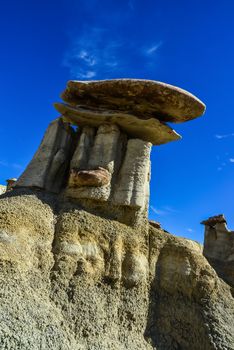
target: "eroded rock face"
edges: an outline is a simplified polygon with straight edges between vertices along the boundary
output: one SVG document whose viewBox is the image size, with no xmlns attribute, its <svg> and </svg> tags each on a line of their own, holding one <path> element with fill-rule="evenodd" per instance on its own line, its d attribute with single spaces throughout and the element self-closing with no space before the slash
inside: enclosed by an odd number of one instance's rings
<svg viewBox="0 0 234 350">
<path fill-rule="evenodd" d="M 51 122 L 46 131 L 43 139 L 33 158 L 14 186 L 14 188 L 32 188 L 58 194 L 61 200 L 71 199 L 87 209 L 95 210 L 97 214 L 113 218 L 130 225 L 141 226 L 147 218 L 149 194 L 150 166 L 150 155 L 152 144 L 137 138 L 130 138 L 114 124 L 102 124 L 97 128 L 86 126 L 75 130 L 61 118 Z"/>
<path fill-rule="evenodd" d="M 87 349 L 117 350 L 118 349 L 141 350 L 190 349 L 232 349 L 234 340 L 234 304 L 229 286 L 219 279 L 215 272 L 202 255 L 201 246 L 193 241 L 177 238 L 151 226 L 135 229 L 114 220 L 105 219 L 90 213 L 69 202 L 61 204 L 56 195 L 17 189 L 10 192 L 0 199 L 0 290 L 0 312 L 1 316 L 0 337 L 1 348 L 8 349 Z"/>
<path fill-rule="evenodd" d="M 219 278 L 203 256 L 199 245 L 194 242 L 173 237 L 160 228 L 159 224 L 148 222 L 148 211 L 150 172 L 150 155 L 152 143 L 157 145 L 178 139 L 179 135 L 166 125 L 165 121 L 181 122 L 195 118 L 204 112 L 204 105 L 192 95 L 180 89 L 157 82 L 126 79 L 85 83 L 70 81 L 63 97 L 70 105 L 59 104 L 55 105 L 63 116 L 50 124 L 40 145 L 32 160 L 12 190 L 0 197 L 0 319 L 0 348 L 5 349 L 125 350 L 206 349 L 231 349 L 234 339 L 233 301 L 229 286 Z"/>
</svg>

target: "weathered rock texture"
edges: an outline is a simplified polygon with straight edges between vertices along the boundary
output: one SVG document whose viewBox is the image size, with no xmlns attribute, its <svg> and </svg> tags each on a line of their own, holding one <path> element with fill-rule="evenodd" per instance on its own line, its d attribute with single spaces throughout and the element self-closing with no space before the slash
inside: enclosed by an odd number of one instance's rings
<svg viewBox="0 0 234 350">
<path fill-rule="evenodd" d="M 136 225 L 144 224 L 147 219 L 149 192 L 151 143 L 135 138 L 130 138 L 114 124 L 103 124 L 96 128 L 86 126 L 76 131 L 66 122 L 61 117 L 50 124 L 40 145 L 33 158 L 15 185 L 16 188 L 33 188 L 59 194 L 61 200 L 68 199 L 75 201 L 85 208 L 91 209 L 98 214 L 113 218 L 130 225 Z"/>
<path fill-rule="evenodd" d="M 150 142 L 155 145 L 163 144 L 181 139 L 181 136 L 177 132 L 167 125 L 159 120 L 154 118 L 142 119 L 133 115 L 122 112 L 100 111 L 93 110 L 76 107 L 60 103 L 55 103 L 54 105 L 57 111 L 62 114 L 67 121 L 82 126 L 88 126 L 97 127 L 101 125 L 106 123 L 110 123 L 118 125 L 122 130 L 132 137 L 136 137 L 146 141 Z"/>
<path fill-rule="evenodd" d="M 61 202 L 56 195 L 32 190 L 16 189 L 3 195 L 0 200 L 0 319 L 0 349 L 18 349 L 29 350 L 33 349 L 102 350 L 132 350 L 213 349 L 233 350 L 234 336 L 234 302 L 228 285 L 219 278 L 202 254 L 201 246 L 195 242 L 175 237 L 155 227 L 146 225 L 144 229 L 135 229 L 114 220 L 105 219 L 86 211 L 69 202 Z"/>
<path fill-rule="evenodd" d="M 149 193 L 150 169 L 150 160 L 151 144 L 141 140 L 137 139 L 130 139 L 127 144 L 126 154 L 120 171 L 115 190 L 112 203 L 116 205 L 125 205 L 139 208 L 145 208 L 146 205 L 148 205 Z"/>
<path fill-rule="evenodd" d="M 177 87 L 157 81 L 136 79 L 114 79 L 112 80 L 86 81 L 69 81 L 65 90 L 61 96 L 64 101 L 74 106 L 87 107 L 90 109 L 103 111 L 104 110 L 129 113 L 137 116 L 142 119 L 156 118 L 162 121 L 177 122 L 184 122 L 195 118 L 203 114 L 205 110 L 205 106 L 198 98 L 186 91 Z"/>
<path fill-rule="evenodd" d="M 122 134 L 119 129 L 115 124 L 103 124 L 97 129 L 84 127 L 84 132 L 81 128 L 81 135 L 79 140 L 73 157 L 71 161 L 71 173 L 66 194 L 69 198 L 84 199 L 89 199 L 104 202 L 109 200 L 113 191 L 113 189 L 124 155 L 124 147 L 127 140 L 126 135 Z M 105 176 L 106 180 L 104 181 L 102 186 L 89 186 L 91 185 L 76 186 L 73 181 L 74 175 L 74 171 L 81 171 L 85 170 L 97 172 L 98 169 L 103 169 L 102 172 Z"/>
<path fill-rule="evenodd" d="M 192 119 L 203 113 L 204 105 L 189 93 L 162 83 L 136 80 L 117 80 L 112 81 L 85 83 L 71 81 L 62 97 L 72 106 L 58 104 L 63 116 L 50 124 L 39 148 L 28 166 L 17 182 L 14 188 L 0 197 L 0 349 L 71 350 L 159 350 L 188 349 L 192 350 L 233 349 L 234 337 L 234 304 L 230 286 L 220 279 L 203 255 L 201 246 L 195 242 L 174 237 L 161 229 L 158 223 L 149 223 L 147 218 L 149 194 L 150 168 L 150 154 L 152 143 L 159 144 L 178 138 L 177 134 L 163 123 L 167 121 L 183 121 Z M 214 256 L 224 257 L 216 248 Z M 67 121 L 79 126 L 75 131 Z M 218 233 L 225 228 L 218 226 Z"/>
<path fill-rule="evenodd" d="M 69 162 L 73 144 L 74 132 L 69 123 L 65 122 L 60 118 L 51 122 L 38 149 L 33 158 L 23 173 L 18 180 L 16 185 L 19 187 L 33 187 L 46 190 L 57 193 L 61 190 L 62 185 L 64 185 L 64 179 Z"/>
<path fill-rule="evenodd" d="M 234 288 L 234 231 L 230 231 L 227 227 L 226 218 L 222 215 L 218 215 L 205 220 L 201 223 L 205 225 L 204 250 L 204 254 L 205 256 L 221 278 L 222 278 Z"/>
</svg>

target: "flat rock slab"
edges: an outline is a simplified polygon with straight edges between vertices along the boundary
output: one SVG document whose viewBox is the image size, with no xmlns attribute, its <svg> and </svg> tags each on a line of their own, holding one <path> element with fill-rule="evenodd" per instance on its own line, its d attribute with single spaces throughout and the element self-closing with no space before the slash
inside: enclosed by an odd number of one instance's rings
<svg viewBox="0 0 234 350">
<path fill-rule="evenodd" d="M 113 80 L 87 81 L 69 81 L 65 90 L 61 95 L 61 99 L 70 104 L 96 110 L 105 110 L 118 111 L 135 115 L 143 119 L 156 118 L 162 121 L 179 123 L 194 119 L 202 115 L 205 110 L 205 106 L 197 97 L 186 91 L 177 87 L 164 83 L 150 80 L 130 79 L 115 79 Z"/>
<path fill-rule="evenodd" d="M 145 141 L 151 142 L 152 144 L 157 145 L 164 144 L 168 142 L 177 140 L 181 138 L 181 136 L 168 126 L 156 119 L 152 118 L 144 120 L 132 115 L 126 113 L 116 112 L 99 112 L 81 108 L 75 107 L 61 103 L 55 103 L 54 105 L 57 110 L 65 117 L 66 121 L 68 121 L 79 126 L 90 126 L 97 127 L 103 124 L 116 124 L 125 132 L 130 136 L 134 138 L 139 138 Z"/>
<path fill-rule="evenodd" d="M 201 224 L 209 226 L 214 226 L 218 223 L 227 223 L 224 215 L 222 214 L 217 215 L 212 217 L 210 217 L 206 220 L 203 220 L 201 223 Z"/>
</svg>

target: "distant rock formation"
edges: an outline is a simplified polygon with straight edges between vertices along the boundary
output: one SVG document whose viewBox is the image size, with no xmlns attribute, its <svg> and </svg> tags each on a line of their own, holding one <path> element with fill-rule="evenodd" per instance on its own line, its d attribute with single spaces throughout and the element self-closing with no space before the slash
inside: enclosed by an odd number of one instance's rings
<svg viewBox="0 0 234 350">
<path fill-rule="evenodd" d="M 230 231 L 227 227 L 227 223 L 225 218 L 223 214 L 211 217 L 208 219 L 201 222 L 205 226 L 204 247 L 204 255 L 217 272 L 220 277 L 222 278 L 234 288 L 234 231 Z"/>
</svg>

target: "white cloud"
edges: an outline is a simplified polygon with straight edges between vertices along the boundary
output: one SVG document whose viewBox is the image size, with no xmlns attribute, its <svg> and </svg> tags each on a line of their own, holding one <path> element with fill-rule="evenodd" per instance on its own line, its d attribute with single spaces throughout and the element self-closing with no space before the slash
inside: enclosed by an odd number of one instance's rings
<svg viewBox="0 0 234 350">
<path fill-rule="evenodd" d="M 229 161 L 232 163 L 234 163 L 234 158 L 230 158 Z"/>
<path fill-rule="evenodd" d="M 0 166 L 12 168 L 20 170 L 23 169 L 23 166 L 17 163 L 11 163 L 4 161 L 0 161 Z"/>
<path fill-rule="evenodd" d="M 159 50 L 158 49 L 162 46 L 162 42 L 161 41 L 156 44 L 153 44 L 153 45 L 146 49 L 145 50 L 145 54 L 147 55 L 151 55 L 155 53 L 157 53 L 155 52 Z"/>
<path fill-rule="evenodd" d="M 178 210 L 173 208 L 169 206 L 164 206 L 163 209 L 165 209 L 167 212 L 172 213 L 178 213 L 179 211 Z"/>
<path fill-rule="evenodd" d="M 229 133 L 231 134 L 220 134 L 222 135 L 218 134 L 214 135 L 214 137 L 218 139 L 222 139 L 232 137 L 234 136 L 234 133 Z"/>
<path fill-rule="evenodd" d="M 91 56 L 87 51 L 83 50 L 82 50 L 78 53 L 77 58 L 79 58 L 84 61 L 87 65 L 91 67 L 95 65 L 97 63 L 94 57 Z"/>
<path fill-rule="evenodd" d="M 138 75 L 138 71 L 142 72 L 142 67 L 152 70 L 152 65 L 155 66 L 155 54 L 163 43 L 161 41 L 157 43 L 153 43 L 147 47 L 143 43 L 136 40 L 127 40 L 127 37 L 121 35 L 119 32 L 112 35 L 109 30 L 105 28 L 96 27 L 90 28 L 91 27 L 85 29 L 82 33 L 74 34 L 72 39 L 71 46 L 67 51 L 64 56 L 62 64 L 69 69 L 70 73 L 71 79 L 92 79 L 94 76 L 97 79 L 103 79 L 117 77 L 124 77 L 134 75 Z M 133 62 L 137 62 L 137 66 L 134 66 Z M 134 67 L 135 72 L 131 71 Z"/>
<path fill-rule="evenodd" d="M 166 213 L 166 211 L 158 209 L 153 206 L 150 206 L 151 209 L 155 214 L 160 215 L 165 215 Z"/>
<path fill-rule="evenodd" d="M 81 70 L 79 73 L 79 78 L 86 79 L 90 79 L 96 76 L 96 72 L 94 71 L 87 71 L 83 73 L 82 72 Z"/>
<path fill-rule="evenodd" d="M 161 216 L 173 214 L 178 213 L 179 211 L 169 206 L 163 206 L 163 207 L 159 209 L 154 207 L 154 206 L 151 205 L 150 207 L 152 211 L 156 214 Z"/>
<path fill-rule="evenodd" d="M 12 163 L 11 166 L 12 167 L 16 169 L 22 170 L 23 168 L 24 167 L 20 164 L 16 163 Z"/>
<path fill-rule="evenodd" d="M 88 28 L 83 34 L 74 38 L 72 44 L 71 48 L 66 52 L 63 61 L 63 65 L 69 69 L 72 78 L 90 79 L 98 75 L 102 76 L 117 69 L 119 60 L 119 55 L 118 50 L 122 47 L 122 43 L 117 40 L 108 40 L 108 31 L 103 28 Z"/>
<path fill-rule="evenodd" d="M 191 228 L 187 228 L 187 230 L 189 233 L 193 233 L 195 231 Z"/>
</svg>

